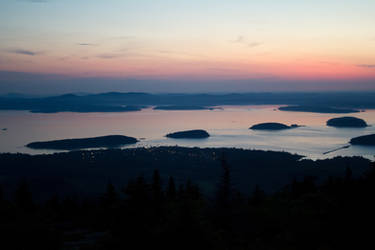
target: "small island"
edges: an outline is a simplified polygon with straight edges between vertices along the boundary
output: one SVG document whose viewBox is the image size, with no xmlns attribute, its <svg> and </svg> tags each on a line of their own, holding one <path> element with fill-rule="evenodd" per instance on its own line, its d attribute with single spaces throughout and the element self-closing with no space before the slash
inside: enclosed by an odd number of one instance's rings
<svg viewBox="0 0 375 250">
<path fill-rule="evenodd" d="M 207 138 L 210 136 L 207 131 L 203 130 L 190 130 L 186 131 L 183 131 L 171 133 L 170 133 L 165 136 L 169 138 L 182 139 L 200 139 Z"/>
<path fill-rule="evenodd" d="M 154 110 L 212 110 L 215 108 L 203 106 L 187 105 L 169 105 L 167 106 L 158 106 L 154 107 Z"/>
<path fill-rule="evenodd" d="M 333 118 L 327 121 L 327 126 L 338 127 L 354 127 L 361 128 L 366 127 L 368 126 L 366 122 L 362 119 L 361 119 L 354 117 L 340 117 L 338 118 Z"/>
<path fill-rule="evenodd" d="M 260 123 L 262 124 L 258 124 L 254 125 L 248 129 L 257 130 L 281 130 L 295 128 L 300 127 L 299 125 L 295 124 L 293 124 L 290 126 L 280 123 Z"/>
<path fill-rule="evenodd" d="M 41 149 L 62 150 L 73 150 L 89 148 L 104 148 L 102 147 L 108 148 L 117 147 L 128 144 L 133 144 L 139 141 L 135 138 L 121 135 L 108 135 L 110 136 L 105 136 L 89 138 L 69 139 L 58 140 L 39 142 L 33 142 L 26 145 L 26 147 L 34 149 Z"/>
<path fill-rule="evenodd" d="M 346 108 L 327 107 L 325 106 L 303 106 L 299 105 L 297 106 L 290 106 L 280 107 L 279 110 L 282 111 L 301 112 L 323 113 L 335 113 L 339 114 L 352 113 L 356 113 L 360 112 L 359 110 Z"/>
<path fill-rule="evenodd" d="M 375 134 L 373 134 L 369 135 L 361 136 L 353 138 L 350 140 L 350 144 L 355 145 L 371 146 L 375 146 Z"/>
</svg>

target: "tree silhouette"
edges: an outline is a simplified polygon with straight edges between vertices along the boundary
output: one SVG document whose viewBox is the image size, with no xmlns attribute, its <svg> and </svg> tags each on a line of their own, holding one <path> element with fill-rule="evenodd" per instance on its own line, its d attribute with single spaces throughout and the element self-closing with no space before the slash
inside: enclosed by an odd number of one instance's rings
<svg viewBox="0 0 375 250">
<path fill-rule="evenodd" d="M 170 176 L 169 179 L 167 189 L 166 196 L 167 194 L 167 199 L 170 201 L 174 201 L 176 198 L 176 188 L 174 180 L 172 176 Z"/>
<path fill-rule="evenodd" d="M 113 205 L 117 200 L 118 199 L 118 195 L 115 188 L 113 184 L 109 181 L 107 184 L 106 191 L 102 198 L 102 202 L 105 207 L 108 207 Z"/>
<path fill-rule="evenodd" d="M 259 185 L 256 185 L 252 195 L 250 199 L 250 204 L 256 206 L 258 206 L 265 198 L 265 194 L 263 190 L 261 189 Z"/>
<path fill-rule="evenodd" d="M 346 167 L 345 175 L 345 179 L 346 181 L 350 181 L 352 178 L 353 173 L 352 172 L 351 168 L 349 167 L 350 166 Z"/>
<path fill-rule="evenodd" d="M 2 205 L 4 201 L 4 197 L 3 188 L 1 184 L 0 185 L 0 207 Z"/>
<path fill-rule="evenodd" d="M 230 167 L 226 160 L 224 156 L 223 155 L 221 162 L 223 173 L 218 186 L 217 197 L 217 202 L 219 207 L 228 207 L 231 201 L 233 193 L 232 183 L 231 182 Z"/>
<path fill-rule="evenodd" d="M 15 195 L 15 203 L 17 208 L 21 210 L 20 211 L 27 213 L 29 213 L 33 212 L 35 206 L 32 198 L 32 194 L 30 190 L 29 191 L 29 186 L 27 182 L 25 181 L 21 181 L 16 190 Z"/>
<path fill-rule="evenodd" d="M 152 197 L 155 203 L 160 203 L 163 197 L 163 193 L 161 183 L 161 178 L 158 170 L 155 170 L 153 174 L 152 191 Z"/>
</svg>

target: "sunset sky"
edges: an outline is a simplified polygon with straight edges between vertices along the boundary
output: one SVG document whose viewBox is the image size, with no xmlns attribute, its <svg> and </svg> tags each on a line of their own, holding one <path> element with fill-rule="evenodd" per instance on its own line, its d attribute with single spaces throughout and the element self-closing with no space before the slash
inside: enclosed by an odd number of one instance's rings
<svg viewBox="0 0 375 250">
<path fill-rule="evenodd" d="M 209 91 L 218 82 L 218 91 L 253 91 L 272 90 L 272 86 L 279 84 L 275 90 L 349 90 L 358 88 L 362 90 L 375 90 L 375 0 L 265 0 L 261 1 L 243 0 L 101 0 L 1 0 L 0 8 L 0 92 L 22 91 L 22 86 L 36 82 L 58 80 L 59 84 L 71 86 L 84 79 L 85 87 L 72 89 L 72 91 L 89 91 L 90 79 L 94 90 L 106 90 L 105 85 L 116 80 L 116 87 L 111 90 L 132 91 L 156 91 L 155 83 L 166 83 L 181 82 L 173 91 L 185 90 L 192 86 L 193 91 Z M 140 89 L 129 87 L 129 79 L 145 82 Z M 32 73 L 30 83 L 24 73 Z M 63 86 L 54 86 L 57 93 Z"/>
</svg>

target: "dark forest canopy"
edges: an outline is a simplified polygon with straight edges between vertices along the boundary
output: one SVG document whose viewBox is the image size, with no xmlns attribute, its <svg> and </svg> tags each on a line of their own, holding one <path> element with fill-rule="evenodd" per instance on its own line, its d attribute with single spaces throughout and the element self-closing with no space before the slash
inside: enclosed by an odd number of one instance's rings
<svg viewBox="0 0 375 250">
<path fill-rule="evenodd" d="M 133 144 L 139 141 L 135 138 L 121 135 L 111 135 L 107 136 L 104 136 L 88 138 L 66 139 L 41 142 L 33 142 L 26 145 L 27 147 L 35 149 L 45 149 L 66 150 L 70 150 L 90 148 L 114 147 L 117 147 L 128 144 Z"/>
<path fill-rule="evenodd" d="M 210 136 L 208 132 L 204 130 L 196 129 L 198 130 L 193 130 L 181 131 L 167 134 L 166 137 L 170 138 L 181 139 L 200 139 L 207 138 Z"/>
<path fill-rule="evenodd" d="M 217 179 L 220 174 L 221 159 L 223 154 L 231 168 L 234 184 L 239 191 L 248 192 L 253 185 L 258 184 L 267 192 L 277 191 L 294 178 L 302 178 L 307 175 L 317 176 L 318 180 L 323 180 L 331 176 L 341 176 L 345 173 L 343 166 L 348 166 L 352 167 L 354 177 L 360 175 L 369 167 L 369 160 L 359 157 L 340 157 L 332 159 L 314 161 L 305 159 L 301 160 L 302 156 L 281 152 L 224 148 L 202 148 L 166 147 L 154 147 L 150 148 L 139 148 L 81 151 L 75 151 L 43 155 L 7 154 L 0 154 L 1 174 L 3 181 L 9 184 L 16 183 L 22 178 L 34 183 L 31 187 L 39 192 L 41 198 L 51 194 L 81 193 L 83 195 L 95 195 L 100 192 L 110 179 L 115 186 L 120 187 L 130 179 L 143 173 L 146 179 L 154 169 L 158 169 L 163 177 L 174 176 L 177 183 L 183 182 L 190 179 L 200 186 L 205 194 L 211 194 L 215 188 Z"/>
<path fill-rule="evenodd" d="M 361 128 L 363 127 L 367 127 L 367 123 L 362 119 L 354 117 L 341 117 L 337 118 L 333 118 L 327 121 L 327 126 L 338 127 L 357 127 Z"/>
<path fill-rule="evenodd" d="M 321 161 L 298 161 L 299 156 L 284 153 L 227 149 L 206 149 L 165 147 L 160 148 L 121 150 L 86 151 L 49 155 L 32 156 L 17 154 L 0 154 L 2 177 L 0 184 L 1 249 L 166 249 L 215 249 L 219 250 L 238 249 L 304 249 L 308 250 L 325 249 L 372 249 L 374 244 L 371 228 L 375 222 L 373 197 L 375 193 L 375 172 L 369 161 L 358 158 L 339 158 Z M 272 193 L 265 192 L 261 178 L 269 180 L 280 187 Z M 67 182 L 79 189 L 68 195 L 63 195 L 57 191 Z M 88 198 L 82 191 L 95 188 L 98 192 Z M 207 180 L 213 183 L 211 195 L 207 197 Z M 50 192 L 45 201 L 39 198 L 46 191 Z M 131 168 L 138 171 L 131 174 L 125 171 Z M 197 176 L 191 175 L 191 168 L 198 172 Z M 215 161 L 213 168 L 208 166 L 209 161 Z M 140 166 L 132 158 L 139 157 Z M 247 184 L 245 188 L 239 185 L 240 181 Z M 288 177 L 282 182 L 281 174 Z M 52 172 L 59 176 L 60 181 Z"/>
<path fill-rule="evenodd" d="M 137 93 L 126 93 L 110 92 L 110 93 L 78 95 L 74 94 L 46 97 L 42 97 L 4 96 L 0 97 L 0 110 L 27 110 L 35 112 L 61 112 L 65 111 L 80 112 L 111 112 L 136 111 L 146 106 L 170 106 L 181 107 L 185 106 L 206 107 L 210 107 L 222 105 L 293 105 L 292 109 L 284 106 L 281 110 L 312 112 L 335 113 L 357 112 L 357 109 L 375 108 L 375 92 L 366 93 L 362 92 L 314 93 L 252 93 L 230 94 L 159 94 Z"/>
</svg>

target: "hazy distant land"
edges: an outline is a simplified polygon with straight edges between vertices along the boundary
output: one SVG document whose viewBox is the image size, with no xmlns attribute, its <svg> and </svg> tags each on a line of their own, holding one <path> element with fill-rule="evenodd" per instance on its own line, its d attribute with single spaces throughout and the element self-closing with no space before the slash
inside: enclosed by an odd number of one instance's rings
<svg viewBox="0 0 375 250">
<path fill-rule="evenodd" d="M 303 112 L 323 113 L 335 113 L 339 114 L 344 113 L 355 113 L 360 112 L 359 110 L 355 109 L 344 108 L 340 108 L 324 106 L 288 106 L 284 107 L 280 107 L 279 110 L 284 111 Z"/>
<path fill-rule="evenodd" d="M 131 112 L 138 111 L 142 110 L 143 107 L 139 106 L 112 106 L 90 105 L 74 106 L 70 106 L 69 104 L 59 107 L 43 107 L 38 109 L 34 109 L 30 110 L 30 112 L 35 113 L 48 113 L 69 112 L 86 113 L 95 112 Z"/>
<path fill-rule="evenodd" d="M 169 105 L 167 106 L 157 106 L 153 108 L 156 110 L 211 110 L 215 108 L 202 106 L 186 105 L 181 106 L 177 105 Z"/>
<path fill-rule="evenodd" d="M 121 112 L 138 111 L 145 107 L 152 106 L 156 106 L 155 109 L 166 110 L 201 110 L 222 105 L 290 105 L 279 110 L 288 111 L 310 112 L 327 113 L 348 113 L 359 112 L 360 109 L 371 109 L 375 108 L 375 93 L 371 92 L 344 93 L 252 93 L 230 94 L 159 94 L 137 93 L 125 93 L 109 92 L 111 93 L 75 95 L 77 94 L 66 94 L 57 96 L 45 97 L 27 97 L 20 95 L 6 95 L 0 97 L 0 110 L 26 110 L 40 113 L 69 112 Z"/>
</svg>

